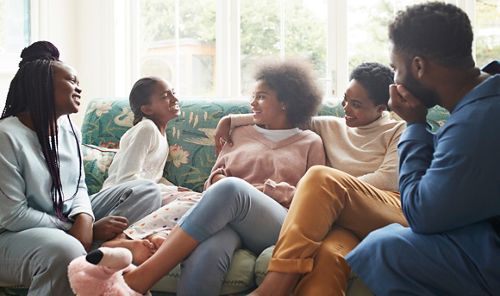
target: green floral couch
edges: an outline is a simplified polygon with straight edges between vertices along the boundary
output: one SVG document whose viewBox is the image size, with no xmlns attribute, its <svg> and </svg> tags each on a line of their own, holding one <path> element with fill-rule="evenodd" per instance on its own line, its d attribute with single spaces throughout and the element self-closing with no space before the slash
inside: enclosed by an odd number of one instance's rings
<svg viewBox="0 0 500 296">
<path fill-rule="evenodd" d="M 239 100 L 221 100 L 188 99 L 180 101 L 182 115 L 168 123 L 167 135 L 169 146 L 169 157 L 164 172 L 164 177 L 176 185 L 183 186 L 198 191 L 202 191 L 204 182 L 208 176 L 216 159 L 214 151 L 214 133 L 217 123 L 222 116 L 233 113 L 248 113 L 250 109 L 248 101 Z M 86 111 L 82 127 L 82 150 L 84 162 L 86 183 L 90 194 L 99 191 L 107 175 L 107 170 L 118 148 L 119 141 L 124 132 L 132 126 L 133 117 L 127 100 L 122 98 L 97 99 L 90 102 Z M 243 249 L 235 253 L 229 272 L 225 280 L 221 294 L 240 294 L 250 291 L 261 282 L 267 270 L 267 265 L 273 246 L 259 254 L 255 254 Z M 162 279 L 153 289 L 153 295 L 160 295 L 175 293 L 177 280 L 180 274 L 180 267 L 178 266 Z M 447 112 L 440 108 L 434 108 L 429 113 L 429 123 L 434 130 L 443 124 L 447 117 Z M 360 281 L 353 277 L 350 281 L 348 295 L 372 295 Z M 343 116 L 343 111 L 340 105 L 324 104 L 319 115 Z M 0 289 L 0 295 L 24 295 L 27 290 Z"/>
<path fill-rule="evenodd" d="M 183 186 L 197 191 L 201 191 L 206 180 L 216 159 L 214 152 L 214 133 L 216 124 L 222 116 L 234 113 L 248 113 L 250 109 L 248 102 L 240 100 L 234 101 L 219 101 L 196 99 L 198 100 L 184 100 L 180 103 L 181 107 L 181 116 L 169 122 L 167 133 L 169 148 L 169 157 L 164 172 L 164 177 L 176 185 Z M 132 125 L 133 115 L 126 99 L 103 99 L 90 102 L 86 111 L 82 128 L 82 138 L 86 175 L 86 181 L 90 194 L 99 191 L 107 175 L 107 170 L 118 147 L 120 138 Z M 428 122 L 434 130 L 443 124 L 448 116 L 446 111 L 441 108 L 434 108 L 429 111 Z M 344 112 L 341 106 L 325 104 L 319 114 L 326 115 L 343 116 Z"/>
<path fill-rule="evenodd" d="M 181 115 L 176 119 L 170 121 L 167 130 L 167 135 L 169 146 L 169 157 L 164 172 L 164 177 L 176 185 L 183 186 L 196 191 L 202 191 L 204 182 L 209 175 L 216 158 L 214 151 L 214 133 L 217 123 L 222 116 L 233 113 L 248 113 L 250 109 L 249 102 L 240 100 L 236 101 L 219 101 L 196 99 L 198 100 L 181 100 Z M 92 100 L 87 108 L 82 128 L 84 163 L 86 175 L 86 181 L 90 194 L 99 191 L 107 175 L 107 170 L 118 147 L 120 137 L 132 124 L 133 117 L 127 100 L 121 99 Z M 234 256 L 232 265 L 224 283 L 221 293 L 226 294 L 244 293 L 254 288 L 265 274 L 269 256 L 258 261 L 263 268 L 256 269 L 257 254 L 253 254 L 246 250 L 239 250 Z M 153 288 L 154 293 L 163 292 L 175 293 L 177 280 L 180 274 L 179 266 Z M 343 109 L 326 105 L 323 111 L 325 114 L 340 115 Z M 265 254 L 270 254 L 270 249 Z"/>
<path fill-rule="evenodd" d="M 203 190 L 203 183 L 209 175 L 216 158 L 214 151 L 214 128 L 221 117 L 227 114 L 236 113 L 248 113 L 250 109 L 248 102 L 239 100 L 233 101 L 198 100 L 181 100 L 181 115 L 169 123 L 167 131 L 167 136 L 170 147 L 169 157 L 163 176 L 176 185 L 183 186 L 198 191 Z M 127 100 L 120 99 L 116 100 L 95 100 L 90 103 L 86 112 L 82 130 L 84 149 L 86 180 L 90 193 L 98 192 L 106 176 L 106 170 L 111 161 L 121 136 L 132 124 L 133 116 L 130 110 Z M 260 283 L 267 270 L 267 263 L 272 252 L 272 247 L 259 254 L 253 254 L 245 250 L 239 250 L 235 255 L 232 266 L 223 286 L 222 294 L 240 293 L 252 289 L 255 285 Z M 156 291 L 175 292 L 175 284 L 181 269 L 177 267 L 156 286 Z M 443 124 L 448 114 L 442 109 L 437 108 L 430 111 L 429 122 L 434 129 Z M 340 105 L 331 105 L 325 104 L 321 110 L 320 115 L 343 116 L 343 110 Z M 353 292 L 362 290 L 362 285 L 353 281 L 351 285 Z M 95 146 L 109 148 L 96 150 Z M 364 293 L 354 293 L 359 295 Z"/>
</svg>

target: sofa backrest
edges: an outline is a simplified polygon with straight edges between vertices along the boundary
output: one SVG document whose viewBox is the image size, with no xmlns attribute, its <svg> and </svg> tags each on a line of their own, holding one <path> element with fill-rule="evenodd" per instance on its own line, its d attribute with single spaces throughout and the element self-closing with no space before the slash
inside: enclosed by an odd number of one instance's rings
<svg viewBox="0 0 500 296">
<path fill-rule="evenodd" d="M 198 191 L 202 191 L 204 182 L 209 175 L 216 158 L 214 151 L 214 134 L 215 128 L 220 118 L 227 114 L 246 113 L 250 112 L 249 101 L 237 100 L 180 99 L 181 115 L 177 118 L 169 122 L 167 130 L 167 139 L 170 147 L 169 156 L 164 172 L 164 177 L 176 185 L 183 186 Z M 133 116 L 126 98 L 115 98 L 113 99 L 97 99 L 90 102 L 86 111 L 82 127 L 82 142 L 87 145 L 83 148 L 86 173 L 86 181 L 91 193 L 98 191 L 107 174 L 107 170 L 122 135 L 132 126 Z M 429 115 L 431 125 L 435 128 L 443 124 L 447 116 L 446 112 L 441 109 L 432 109 Z M 337 104 L 323 104 L 319 114 L 324 115 L 343 116 L 343 108 Z"/>
</svg>

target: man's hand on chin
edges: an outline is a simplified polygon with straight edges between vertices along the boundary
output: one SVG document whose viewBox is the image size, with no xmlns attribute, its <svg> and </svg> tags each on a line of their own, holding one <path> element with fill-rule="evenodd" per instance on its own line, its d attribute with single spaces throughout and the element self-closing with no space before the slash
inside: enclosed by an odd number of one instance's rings
<svg viewBox="0 0 500 296">
<path fill-rule="evenodd" d="M 388 103 L 391 110 L 395 112 L 399 116 L 408 123 L 426 123 L 427 109 L 422 103 L 401 84 L 391 84 L 389 89 L 390 93 L 390 98 Z"/>
</svg>

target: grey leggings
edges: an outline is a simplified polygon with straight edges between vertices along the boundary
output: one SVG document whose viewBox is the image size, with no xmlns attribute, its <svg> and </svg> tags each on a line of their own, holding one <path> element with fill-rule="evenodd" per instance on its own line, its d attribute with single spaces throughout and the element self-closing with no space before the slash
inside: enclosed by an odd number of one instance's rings
<svg viewBox="0 0 500 296">
<path fill-rule="evenodd" d="M 230 177 L 218 182 L 208 189 L 199 203 L 184 215 L 179 224 L 181 228 L 194 238 L 201 242 L 195 251 L 183 262 L 181 277 L 177 291 L 178 295 L 218 295 L 231 261 L 233 253 L 241 244 L 246 248 L 257 254 L 276 242 L 287 211 L 284 207 L 242 179 Z"/>
<path fill-rule="evenodd" d="M 72 295 L 67 276 L 67 266 L 73 259 L 86 253 L 80 242 L 62 230 L 50 228 L 34 228 L 16 232 L 4 232 L 0 234 L 0 283 L 6 285 L 16 285 L 29 286 L 28 295 Z M 119 215 L 127 217 L 130 224 L 160 207 L 161 201 L 160 193 L 155 183 L 147 181 L 132 181 L 109 188 L 91 196 L 92 205 L 96 220 L 111 215 Z"/>
</svg>

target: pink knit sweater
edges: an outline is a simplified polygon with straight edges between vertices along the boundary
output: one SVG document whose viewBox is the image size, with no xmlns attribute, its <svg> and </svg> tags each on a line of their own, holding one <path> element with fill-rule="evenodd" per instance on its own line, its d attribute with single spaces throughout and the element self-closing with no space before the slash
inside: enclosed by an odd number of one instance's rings
<svg viewBox="0 0 500 296">
<path fill-rule="evenodd" d="M 238 177 L 246 181 L 276 200 L 285 207 L 289 207 L 296 185 L 300 179 L 312 165 L 325 165 L 325 154 L 321 138 L 313 132 L 306 130 L 280 141 L 274 142 L 266 138 L 255 130 L 254 126 L 242 126 L 233 130 L 232 134 L 233 146 L 225 145 L 222 150 L 212 170 L 211 174 L 205 184 L 205 188 L 211 185 L 212 177 L 216 174 Z"/>
</svg>

